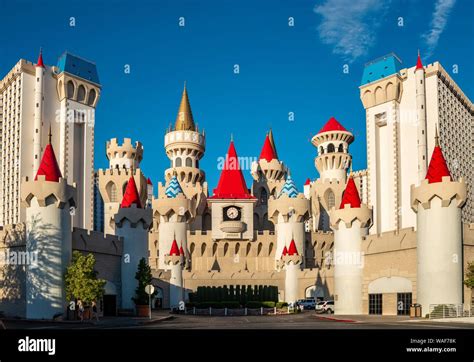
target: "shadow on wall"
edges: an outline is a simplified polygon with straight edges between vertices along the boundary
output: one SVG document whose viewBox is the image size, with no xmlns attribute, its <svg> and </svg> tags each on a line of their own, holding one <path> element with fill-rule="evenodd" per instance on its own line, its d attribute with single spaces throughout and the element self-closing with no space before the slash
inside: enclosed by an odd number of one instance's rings
<svg viewBox="0 0 474 362">
<path fill-rule="evenodd" d="M 316 299 L 321 298 L 324 300 L 332 299 L 332 296 L 330 295 L 326 280 L 323 281 L 319 270 L 318 270 L 315 283 L 314 295 L 310 295 Z"/>
<path fill-rule="evenodd" d="M 26 313 L 26 280 L 25 265 L 18 263 L 18 256 L 24 256 L 26 253 L 26 234 L 24 224 L 16 224 L 11 230 L 7 230 L 4 240 L 5 247 L 2 251 L 2 255 L 0 256 L 5 264 L 2 267 L 0 273 L 0 309 L 6 316 L 19 317 L 25 317 Z"/>
<path fill-rule="evenodd" d="M 31 257 L 36 258 L 36 263 L 31 263 L 27 266 L 28 276 L 26 279 L 27 309 L 32 311 L 28 317 L 36 318 L 40 317 L 53 318 L 56 313 L 65 313 L 64 296 L 64 273 L 63 266 L 67 267 L 70 257 L 62 247 L 63 242 L 62 237 L 61 230 L 52 224 L 43 222 L 40 215 L 35 215 L 29 222 L 28 229 L 26 250 Z"/>
</svg>

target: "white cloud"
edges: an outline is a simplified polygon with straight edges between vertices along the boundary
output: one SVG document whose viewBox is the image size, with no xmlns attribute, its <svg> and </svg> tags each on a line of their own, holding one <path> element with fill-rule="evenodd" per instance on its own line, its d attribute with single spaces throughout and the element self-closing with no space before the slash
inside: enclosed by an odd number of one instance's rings
<svg viewBox="0 0 474 362">
<path fill-rule="evenodd" d="M 362 56 L 367 54 L 368 49 L 372 46 L 376 39 L 375 33 L 380 23 L 380 20 L 388 6 L 389 2 L 377 0 L 327 0 L 325 3 L 315 6 L 314 12 L 322 16 L 322 21 L 318 27 L 319 37 L 323 43 L 333 46 L 333 54 L 341 55 L 344 60 L 351 62 Z"/>
<path fill-rule="evenodd" d="M 455 4 L 456 0 L 437 0 L 430 24 L 430 29 L 426 33 L 422 35 L 422 39 L 425 41 L 427 48 L 427 52 L 425 56 L 428 58 L 431 56 L 437 45 L 440 37 L 444 30 L 447 24 L 448 18 L 451 11 Z"/>
</svg>

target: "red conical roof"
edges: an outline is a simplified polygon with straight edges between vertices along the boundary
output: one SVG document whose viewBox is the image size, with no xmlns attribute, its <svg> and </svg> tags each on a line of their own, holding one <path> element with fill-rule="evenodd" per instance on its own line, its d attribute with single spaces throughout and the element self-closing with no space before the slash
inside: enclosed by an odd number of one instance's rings
<svg viewBox="0 0 474 362">
<path fill-rule="evenodd" d="M 251 199 L 255 198 L 249 193 L 244 177 L 240 168 L 238 158 L 233 141 L 231 141 L 226 157 L 225 163 L 219 180 L 217 188 L 214 189 L 214 195 L 209 199 Z"/>
<path fill-rule="evenodd" d="M 327 122 L 321 129 L 318 133 L 318 134 L 326 132 L 335 131 L 342 131 L 349 132 L 333 117 L 331 117 Z"/>
<path fill-rule="evenodd" d="M 58 182 L 62 176 L 55 155 L 52 145 L 48 144 L 45 149 L 42 157 L 41 162 L 34 180 L 37 180 L 38 176 L 43 175 L 45 176 L 45 180 L 48 181 Z"/>
<path fill-rule="evenodd" d="M 273 159 L 277 159 L 277 157 L 275 153 L 269 138 L 268 134 L 267 133 L 264 143 L 259 159 L 264 159 L 269 162 Z"/>
<path fill-rule="evenodd" d="M 310 178 L 307 178 L 307 179 L 304 185 L 307 186 L 305 185 L 310 185 L 311 181 Z"/>
<path fill-rule="evenodd" d="M 358 191 L 352 176 L 351 176 L 348 181 L 346 187 L 345 191 L 344 191 L 340 207 L 341 209 L 344 208 L 345 203 L 346 204 L 350 204 L 351 208 L 359 208 L 361 204 L 361 202 Z"/>
<path fill-rule="evenodd" d="M 139 195 L 134 178 L 135 177 L 131 176 L 128 182 L 123 198 L 121 205 L 122 208 L 127 208 L 131 207 L 132 204 L 136 204 L 137 208 L 142 208 L 141 203 Z"/>
<path fill-rule="evenodd" d="M 37 67 L 41 67 L 45 68 L 43 61 L 42 52 L 41 48 L 40 51 L 36 66 Z"/>
<path fill-rule="evenodd" d="M 282 252 L 282 256 L 286 256 L 288 253 L 288 251 L 286 245 L 285 245 Z"/>
<path fill-rule="evenodd" d="M 441 182 L 443 176 L 448 176 L 452 179 L 444 157 L 441 149 L 438 144 L 434 148 L 432 156 L 430 162 L 426 177 L 429 183 Z"/>
<path fill-rule="evenodd" d="M 288 251 L 288 255 L 292 256 L 294 255 L 298 255 L 298 252 L 295 244 L 294 239 L 292 239 L 289 246 Z"/>
<path fill-rule="evenodd" d="M 417 62 L 415 71 L 419 69 L 424 69 L 421 59 L 419 51 L 418 53 Z"/>
<path fill-rule="evenodd" d="M 149 185 L 153 185 L 150 178 L 147 178 L 147 184 Z"/>
<path fill-rule="evenodd" d="M 172 243 L 171 248 L 169 254 L 171 256 L 179 256 L 180 254 L 180 249 L 179 251 L 178 246 L 176 240 L 174 239 Z"/>
<path fill-rule="evenodd" d="M 182 246 L 182 243 L 179 250 L 181 256 L 182 254 L 184 256 L 185 255 L 184 250 Z"/>
</svg>

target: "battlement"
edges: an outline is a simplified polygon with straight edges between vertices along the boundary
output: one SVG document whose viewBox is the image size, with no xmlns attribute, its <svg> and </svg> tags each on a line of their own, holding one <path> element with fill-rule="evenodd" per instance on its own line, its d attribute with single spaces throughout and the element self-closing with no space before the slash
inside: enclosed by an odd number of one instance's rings
<svg viewBox="0 0 474 362">
<path fill-rule="evenodd" d="M 189 144 L 189 147 L 198 149 L 202 152 L 204 152 L 205 146 L 205 136 L 204 132 L 200 133 L 198 131 L 186 130 L 177 130 L 175 131 L 171 131 L 165 134 L 164 144 L 166 149 L 173 148 L 175 144 L 179 144 L 182 148 L 183 144 Z"/>
<path fill-rule="evenodd" d="M 106 254 L 121 256 L 123 252 L 123 238 L 113 235 L 105 234 L 101 232 L 88 230 L 80 228 L 73 228 L 72 235 L 72 248 L 79 251 Z"/>
<path fill-rule="evenodd" d="M 419 186 L 411 185 L 411 207 L 416 213 L 420 204 L 425 209 L 430 209 L 432 200 L 436 197 L 440 199 L 442 207 L 446 207 L 450 205 L 452 201 L 456 201 L 458 207 L 462 207 L 466 201 L 467 191 L 466 183 L 462 177 L 457 181 L 451 181 L 451 176 L 443 176 L 441 182 L 430 183 L 427 179 L 423 180 Z"/>
<path fill-rule="evenodd" d="M 97 175 L 100 176 L 129 176 L 127 177 L 133 176 L 131 175 L 136 176 L 137 174 L 141 174 L 141 169 L 139 168 L 132 169 L 122 168 L 111 168 L 109 169 L 101 169 L 97 170 Z"/>
<path fill-rule="evenodd" d="M 70 206 L 75 205 L 76 196 L 76 185 L 74 182 L 72 186 L 68 184 L 66 179 L 60 177 L 58 182 L 54 182 L 46 181 L 44 175 L 38 175 L 37 180 L 32 180 L 30 181 L 28 177 L 23 177 L 21 185 L 21 201 L 23 205 L 27 207 L 31 206 L 31 200 L 35 197 L 40 207 L 45 207 L 53 203 L 55 203 L 57 207 L 62 209 L 68 204 Z M 54 195 L 54 199 L 50 198 Z"/>
<path fill-rule="evenodd" d="M 143 157 L 143 147 L 142 142 L 136 141 L 134 146 L 132 143 L 131 138 L 124 138 L 122 144 L 118 144 L 117 138 L 113 138 L 106 142 L 106 153 L 107 157 L 111 163 L 112 168 L 112 161 L 117 160 L 121 160 L 125 159 L 134 160 L 139 163 Z"/>
<path fill-rule="evenodd" d="M 374 254 L 394 251 L 406 249 L 416 248 L 417 233 L 413 227 L 389 231 L 380 234 L 368 235 L 362 238 L 362 250 L 367 254 Z"/>
</svg>

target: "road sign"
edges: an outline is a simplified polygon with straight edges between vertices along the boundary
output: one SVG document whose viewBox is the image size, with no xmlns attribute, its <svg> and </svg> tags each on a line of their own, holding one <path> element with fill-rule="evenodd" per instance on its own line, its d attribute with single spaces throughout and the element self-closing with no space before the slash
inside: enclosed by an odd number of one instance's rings
<svg viewBox="0 0 474 362">
<path fill-rule="evenodd" d="M 155 289 L 153 285 L 147 285 L 145 288 L 145 292 L 149 295 L 153 294 Z"/>
</svg>

